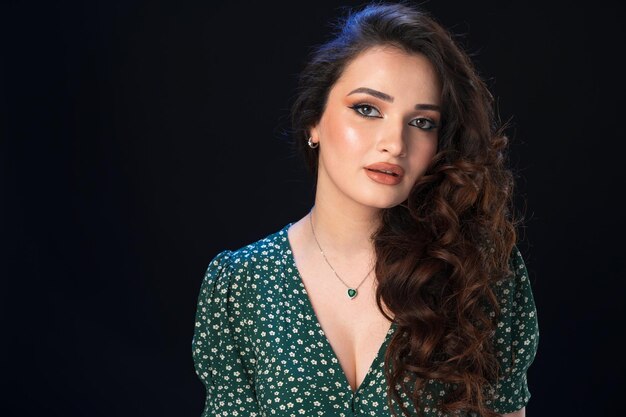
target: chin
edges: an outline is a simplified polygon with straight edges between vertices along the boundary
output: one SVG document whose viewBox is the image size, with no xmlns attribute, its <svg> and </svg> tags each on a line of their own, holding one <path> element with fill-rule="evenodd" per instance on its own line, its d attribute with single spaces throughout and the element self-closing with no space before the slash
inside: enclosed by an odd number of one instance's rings
<svg viewBox="0 0 626 417">
<path fill-rule="evenodd" d="M 365 199 L 364 204 L 373 207 L 380 209 L 387 209 L 395 207 L 401 204 L 407 200 L 407 196 L 401 197 L 396 198 L 384 199 L 379 196 L 371 196 L 374 198 Z"/>
<path fill-rule="evenodd" d="M 407 184 L 399 184 L 396 186 L 386 186 L 388 185 L 369 187 L 364 187 L 361 192 L 358 201 L 361 201 L 363 204 L 381 209 L 388 209 L 400 205 L 408 199 L 411 189 Z"/>
</svg>

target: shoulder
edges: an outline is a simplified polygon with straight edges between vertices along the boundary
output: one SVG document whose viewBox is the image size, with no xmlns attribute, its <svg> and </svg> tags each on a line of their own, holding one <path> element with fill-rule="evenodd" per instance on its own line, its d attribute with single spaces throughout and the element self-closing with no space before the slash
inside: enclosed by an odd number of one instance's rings
<svg viewBox="0 0 626 417">
<path fill-rule="evenodd" d="M 270 266 L 277 262 L 281 262 L 285 252 L 288 225 L 279 230 L 253 242 L 232 250 L 228 249 L 220 252 L 212 258 L 206 270 L 203 286 L 209 288 L 217 286 L 221 287 L 225 286 L 234 287 L 245 286 L 257 276 L 259 271 L 269 270 Z"/>
<path fill-rule="evenodd" d="M 217 264 L 223 265 L 231 270 L 241 267 L 247 268 L 252 264 L 270 263 L 274 260 L 283 255 L 287 237 L 287 225 L 281 229 L 262 238 L 233 250 L 224 250 L 214 257 L 211 263 L 217 262 Z"/>
<path fill-rule="evenodd" d="M 516 245 L 512 249 L 509 259 L 509 265 L 510 273 L 507 277 L 502 278 L 495 282 L 495 291 L 500 303 L 500 307 L 504 309 L 503 313 L 512 313 L 512 309 L 518 310 L 516 312 L 522 314 L 526 313 L 534 316 L 535 312 L 535 308 L 530 279 L 523 256 Z M 524 312 L 518 311 L 521 310 L 528 310 Z"/>
</svg>

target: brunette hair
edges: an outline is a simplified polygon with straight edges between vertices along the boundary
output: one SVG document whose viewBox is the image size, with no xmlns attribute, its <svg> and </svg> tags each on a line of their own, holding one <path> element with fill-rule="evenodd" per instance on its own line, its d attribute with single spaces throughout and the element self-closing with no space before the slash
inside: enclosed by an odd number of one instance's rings
<svg viewBox="0 0 626 417">
<path fill-rule="evenodd" d="M 486 417 L 498 415 L 485 406 L 500 371 L 492 340 L 500 310 L 492 286 L 494 282 L 511 273 L 508 262 L 516 240 L 516 223 L 512 203 L 513 175 L 504 162 L 507 142 L 503 126 L 498 126 L 493 108 L 493 98 L 467 55 L 448 32 L 423 10 L 405 3 L 375 3 L 350 13 L 337 24 L 331 40 L 315 48 L 299 79 L 299 87 L 292 109 L 292 127 L 295 144 L 316 180 L 319 149 L 307 146 L 309 131 L 321 118 L 331 89 L 349 63 L 365 50 L 375 46 L 394 46 L 409 54 L 421 54 L 430 60 L 437 72 L 442 88 L 442 117 L 438 140 L 438 151 L 424 175 L 416 181 L 406 201 L 399 205 L 381 210 L 381 226 L 372 236 L 377 257 L 376 274 L 378 282 L 375 299 L 382 314 L 397 324 L 397 329 L 385 354 L 385 374 L 388 384 L 388 404 L 393 416 L 397 415 L 391 399 L 396 399 L 404 415 L 410 415 L 399 394 L 408 395 L 417 411 L 423 407 L 420 397 L 434 380 L 444 383 L 447 389 L 437 405 L 444 413 L 461 411 L 474 412 Z M 395 316 L 390 318 L 383 308 L 382 302 Z"/>
</svg>

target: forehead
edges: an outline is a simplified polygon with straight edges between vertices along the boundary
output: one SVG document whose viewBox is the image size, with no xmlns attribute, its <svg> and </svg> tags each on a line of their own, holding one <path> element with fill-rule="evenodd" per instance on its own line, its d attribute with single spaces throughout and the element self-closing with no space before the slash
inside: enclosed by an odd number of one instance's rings
<svg viewBox="0 0 626 417">
<path fill-rule="evenodd" d="M 420 98 L 438 102 L 440 94 L 440 83 L 435 69 L 431 62 L 423 54 L 415 53 L 408 53 L 396 47 L 390 46 L 378 46 L 367 49 L 356 56 L 346 67 L 333 88 L 342 91 L 351 88 L 365 87 L 377 89 L 395 97 L 412 96 L 419 94 Z"/>
</svg>

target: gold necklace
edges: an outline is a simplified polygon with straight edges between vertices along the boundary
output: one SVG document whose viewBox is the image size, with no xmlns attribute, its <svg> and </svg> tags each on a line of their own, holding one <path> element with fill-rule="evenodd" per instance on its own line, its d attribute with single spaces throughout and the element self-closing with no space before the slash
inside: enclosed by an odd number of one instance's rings
<svg viewBox="0 0 626 417">
<path fill-rule="evenodd" d="M 350 287 L 337 273 L 326 257 L 316 236 L 312 221 L 312 208 L 309 214 L 310 223 L 314 238 L 323 257 L 326 262 L 340 281 L 347 287 L 347 295 L 350 299 L 354 299 L 358 294 L 358 289 L 373 270 L 375 265 L 369 271 L 365 276 L 359 285 L 355 288 Z"/>
</svg>

